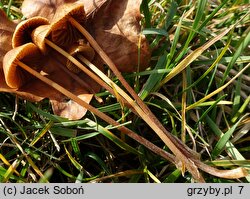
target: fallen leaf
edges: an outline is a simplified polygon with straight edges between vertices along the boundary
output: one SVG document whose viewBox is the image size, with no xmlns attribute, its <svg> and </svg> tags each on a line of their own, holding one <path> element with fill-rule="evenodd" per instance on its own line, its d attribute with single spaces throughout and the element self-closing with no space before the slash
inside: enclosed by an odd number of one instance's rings
<svg viewBox="0 0 250 199">
<path fill-rule="evenodd" d="M 0 70 L 2 67 L 3 56 L 11 49 L 12 49 L 11 42 L 10 42 L 14 31 L 16 26 L 16 24 L 8 19 L 6 15 L 3 10 L 0 9 L 0 36 L 1 34 L 0 43 Z"/>
<path fill-rule="evenodd" d="M 89 19 L 87 22 L 89 31 L 103 49 L 111 59 L 116 65 L 118 69 L 122 72 L 132 72 L 137 71 L 139 65 L 139 70 L 143 70 L 148 67 L 151 55 L 148 43 L 144 35 L 140 35 L 141 29 L 140 22 L 141 18 L 140 9 L 141 0 L 121 0 L 119 1 L 111 1 L 103 6 L 95 13 L 94 17 Z M 138 61 L 138 50 L 139 46 L 141 48 L 140 53 L 140 58 Z M 87 3 L 89 0 L 84 0 L 83 2 Z"/>
<path fill-rule="evenodd" d="M 76 0 L 24 0 L 21 7 L 22 14 L 27 18 L 29 18 L 37 16 L 41 16 L 46 18 L 50 21 L 52 19 L 55 13 L 57 8 L 61 5 L 65 4 L 66 3 L 72 3 L 78 1 Z M 93 0 L 83 1 L 81 0 L 77 2 L 83 2 L 86 14 L 88 16 L 92 14 L 105 3 L 108 1 L 106 0 Z"/>
</svg>

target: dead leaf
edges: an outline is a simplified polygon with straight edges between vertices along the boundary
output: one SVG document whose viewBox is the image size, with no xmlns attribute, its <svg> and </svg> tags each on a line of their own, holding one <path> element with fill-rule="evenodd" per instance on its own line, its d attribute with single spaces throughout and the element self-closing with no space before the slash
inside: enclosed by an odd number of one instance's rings
<svg viewBox="0 0 250 199">
<path fill-rule="evenodd" d="M 61 5 L 65 4 L 66 3 L 72 3 L 78 1 L 76 0 L 24 0 L 21 7 L 22 14 L 27 18 L 29 18 L 37 16 L 41 16 L 46 18 L 50 21 L 53 17 L 55 13 L 57 8 Z M 85 11 L 87 15 L 87 16 L 92 14 L 106 2 L 108 1 L 106 0 L 93 0 L 83 1 L 81 0 L 77 2 L 82 2 L 84 3 Z"/>
<path fill-rule="evenodd" d="M 83 108 L 84 107 L 80 106 L 75 102 L 71 100 L 66 101 L 67 99 L 66 100 L 62 98 L 61 101 L 55 100 L 50 100 L 52 107 L 53 111 L 56 115 L 60 115 L 62 117 L 69 118 L 72 120 L 77 120 L 85 115 L 87 111 L 87 109 Z M 77 96 L 87 103 L 90 103 L 91 100 L 93 95 L 91 94 L 86 94 Z"/>
<path fill-rule="evenodd" d="M 3 57 L 11 48 L 12 50 L 11 42 L 10 42 L 14 31 L 16 26 L 16 24 L 8 19 L 6 15 L 3 10 L 0 9 L 0 36 L 1 34 L 0 43 L 0 69 L 2 69 L 2 65 Z"/>
<path fill-rule="evenodd" d="M 92 19 L 91 18 L 87 21 L 88 25 L 88 30 L 111 59 L 116 65 L 118 69 L 122 72 L 132 72 L 136 71 L 139 64 L 139 70 L 144 70 L 149 64 L 151 54 L 148 43 L 144 35 L 140 35 L 141 30 L 140 21 L 141 17 L 140 10 L 140 0 L 121 0 L 119 1 L 111 1 L 103 6 L 97 11 Z M 138 48 L 141 47 L 140 58 L 138 62 Z M 82 1 L 86 3 L 89 1 L 87 0 Z M 138 41 L 141 39 L 141 42 Z M 139 42 L 141 45 L 139 46 Z"/>
</svg>

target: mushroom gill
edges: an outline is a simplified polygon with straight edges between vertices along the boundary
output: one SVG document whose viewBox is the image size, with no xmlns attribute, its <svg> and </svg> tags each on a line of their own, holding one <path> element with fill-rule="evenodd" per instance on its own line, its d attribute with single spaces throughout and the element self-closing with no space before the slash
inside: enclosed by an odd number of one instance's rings
<svg viewBox="0 0 250 199">
<path fill-rule="evenodd" d="M 30 42 L 32 42 L 31 35 L 32 31 L 36 28 L 43 25 L 48 25 L 49 23 L 49 22 L 46 18 L 42 17 L 34 17 L 23 21 L 18 24 L 13 35 L 12 40 L 12 47 L 14 48 Z"/>
<path fill-rule="evenodd" d="M 42 65 L 41 60 L 42 55 L 40 51 L 37 47 L 37 46 L 32 43 L 28 43 L 8 51 L 4 57 L 3 62 L 3 69 L 7 85 L 11 88 L 19 88 L 25 84 L 26 82 L 30 80 L 32 76 L 24 70 L 22 68 L 18 67 L 18 63 L 19 61 L 23 61 L 27 63 L 33 68 L 36 70 L 40 70 Z"/>
<path fill-rule="evenodd" d="M 50 34 L 51 40 L 52 41 L 59 46 L 63 47 L 67 47 L 81 38 L 81 34 L 80 33 L 77 29 L 73 27 L 68 19 L 72 17 L 76 19 L 77 19 L 78 23 L 82 25 L 84 24 L 86 19 L 85 12 L 83 4 L 77 2 L 75 3 L 69 3 L 63 4 L 57 8 L 57 10 L 51 22 L 51 30 Z"/>
</svg>

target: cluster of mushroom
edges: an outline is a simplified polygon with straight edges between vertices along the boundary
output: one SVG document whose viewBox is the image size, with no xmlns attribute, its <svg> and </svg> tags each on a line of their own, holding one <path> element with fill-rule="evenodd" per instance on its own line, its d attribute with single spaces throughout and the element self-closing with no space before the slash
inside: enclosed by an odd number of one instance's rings
<svg viewBox="0 0 250 199">
<path fill-rule="evenodd" d="M 79 119 L 86 113 L 86 109 L 71 100 L 67 101 L 67 95 L 57 88 L 53 88 L 53 85 L 58 84 L 67 90 L 69 90 L 87 103 L 89 103 L 94 93 L 98 91 L 102 83 L 97 76 L 90 72 L 86 66 L 90 63 L 97 68 L 97 70 L 103 71 L 103 60 L 99 57 L 100 48 L 92 36 L 88 33 L 84 27 L 86 20 L 84 7 L 81 1 L 70 3 L 65 3 L 57 7 L 54 15 L 51 20 L 40 16 L 32 17 L 18 24 L 12 38 L 12 47 L 14 48 L 6 53 L 3 60 L 3 69 L 5 80 L 9 90 L 13 91 L 22 96 L 22 90 L 29 84 L 30 89 L 36 94 L 30 96 L 42 99 L 45 98 L 50 98 L 54 112 L 59 115 L 72 119 Z M 50 82 L 42 80 L 41 76 L 46 77 Z M 119 69 L 126 72 L 127 67 Z M 49 83 L 49 86 L 41 86 Z M 34 101 L 38 101 L 36 98 Z"/>
<path fill-rule="evenodd" d="M 63 78 L 73 78 L 82 87 L 80 90 L 84 89 L 84 93 L 93 93 L 93 87 L 87 85 L 87 83 L 77 76 L 73 74 L 69 71 L 80 72 L 76 68 L 69 60 L 65 61 L 62 56 L 58 55 L 58 53 L 52 52 L 52 48 L 56 48 L 55 50 L 61 49 L 66 57 L 77 56 L 77 54 L 81 54 L 92 62 L 95 55 L 94 50 L 86 43 L 82 41 L 79 31 L 71 25 L 68 19 L 70 18 L 78 20 L 79 25 L 84 24 L 85 16 L 84 8 L 82 4 L 75 3 L 73 4 L 64 4 L 57 9 L 54 20 L 50 23 L 46 18 L 40 17 L 33 17 L 18 24 L 12 38 L 12 45 L 13 49 L 8 52 L 4 57 L 3 62 L 3 69 L 6 83 L 10 88 L 17 89 L 22 87 L 34 76 L 36 76 L 34 72 L 29 73 L 20 66 L 24 63 L 34 70 L 40 72 L 50 74 L 50 79 L 56 79 L 54 80 L 63 79 L 58 83 L 62 83 L 63 86 L 67 88 L 67 84 L 63 82 L 68 81 Z M 66 67 L 61 64 L 56 64 L 56 66 L 51 66 L 48 61 L 48 59 L 61 59 L 61 61 Z M 79 107 L 77 107 L 79 114 L 77 117 L 81 117 L 86 111 Z M 92 95 L 87 95 L 87 101 L 90 101 Z M 60 67 L 60 70 L 56 69 L 54 67 Z M 63 74 L 57 73 L 62 70 Z M 54 57 L 50 55 L 54 53 Z M 56 74 L 57 78 L 53 78 Z M 70 70 L 66 69 L 67 66 Z M 86 100 L 86 95 L 84 95 L 84 96 Z M 76 119 L 75 117 L 70 119 Z"/>
</svg>

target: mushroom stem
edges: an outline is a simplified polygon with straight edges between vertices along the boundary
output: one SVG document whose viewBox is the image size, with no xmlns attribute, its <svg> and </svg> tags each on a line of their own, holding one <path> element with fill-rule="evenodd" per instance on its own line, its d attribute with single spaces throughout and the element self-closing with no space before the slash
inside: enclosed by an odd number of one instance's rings
<svg viewBox="0 0 250 199">
<path fill-rule="evenodd" d="M 95 91 L 85 82 L 78 76 L 72 72 L 70 71 L 64 66 L 60 64 L 59 63 L 59 67 L 65 72 L 78 83 L 89 91 L 91 94 L 95 94 Z M 97 101 L 101 102 L 102 100 L 98 97 L 95 95 L 93 96 L 95 97 Z"/>
<path fill-rule="evenodd" d="M 90 44 L 95 50 L 111 69 L 122 84 L 125 88 L 131 95 L 134 99 L 137 102 L 133 102 L 133 104 L 139 103 L 138 104 L 143 113 L 143 115 L 141 115 L 142 119 L 150 121 L 149 123 L 147 122 L 162 140 L 166 140 L 162 138 L 165 137 L 167 141 L 168 140 L 166 144 L 175 155 L 182 157 L 187 161 L 186 163 L 190 161 L 188 159 L 192 158 L 197 159 L 197 157 L 195 157 L 195 153 L 194 151 L 190 149 L 178 139 L 172 135 L 169 131 L 167 131 L 161 123 L 156 117 L 142 100 L 127 82 L 121 74 L 113 62 L 103 50 L 95 40 L 82 25 L 77 22 L 73 17 L 69 17 L 68 19 L 73 26 L 79 30 L 88 41 Z M 194 169 L 194 168 L 191 164 L 190 166 Z"/>
<path fill-rule="evenodd" d="M 160 155 L 160 156 L 173 163 L 176 164 L 175 157 L 152 143 L 146 139 L 140 136 L 124 126 L 120 126 L 120 123 L 119 123 L 100 111 L 84 101 L 72 93 L 55 82 L 42 75 L 24 63 L 20 61 L 17 61 L 19 66 L 34 76 L 42 81 L 55 89 L 76 102 L 102 119 L 108 123 L 114 126 L 117 126 L 118 130 L 119 130 L 130 137 L 146 147 L 147 148 L 155 153 Z"/>
<path fill-rule="evenodd" d="M 112 88 L 109 86 L 102 80 L 96 75 L 92 72 L 90 71 L 83 65 L 71 55 L 67 52 L 65 51 L 61 48 L 49 40 L 45 38 L 45 43 L 62 55 L 73 63 L 85 73 L 94 80 L 100 85 L 110 92 L 111 94 L 115 96 L 115 94 Z M 68 71 L 69 70 L 65 68 L 62 70 L 66 70 L 70 73 L 75 76 L 76 80 L 80 78 L 74 74 Z M 81 79 L 80 81 L 82 81 Z"/>
<path fill-rule="evenodd" d="M 94 70 L 97 74 L 101 76 L 102 80 L 96 75 L 90 71 L 85 67 L 78 61 L 73 57 L 54 43 L 47 39 L 45 39 L 45 43 L 63 55 L 77 66 L 98 83 L 112 93 L 114 93 L 111 88 L 113 85 L 120 95 L 129 103 L 136 112 L 154 131 L 169 148 L 179 159 L 185 166 L 194 177 L 198 176 L 202 178 L 200 175 L 197 175 L 198 171 L 196 167 L 191 160 L 198 158 L 194 154 L 194 152 L 185 145 L 166 130 L 159 121 L 142 101 L 130 86 L 128 84 L 124 78 L 123 83 L 127 84 L 131 90 L 133 90 L 134 94 L 141 100 L 138 104 L 110 79 L 98 69 L 93 67 L 93 64 L 89 65 L 90 68 Z M 102 55 L 107 56 L 105 53 Z M 144 106 L 140 106 L 141 103 Z M 90 36 L 93 40 L 95 39 Z M 99 45 L 96 42 L 94 43 Z M 120 75 L 119 71 L 117 70 Z"/>
</svg>

